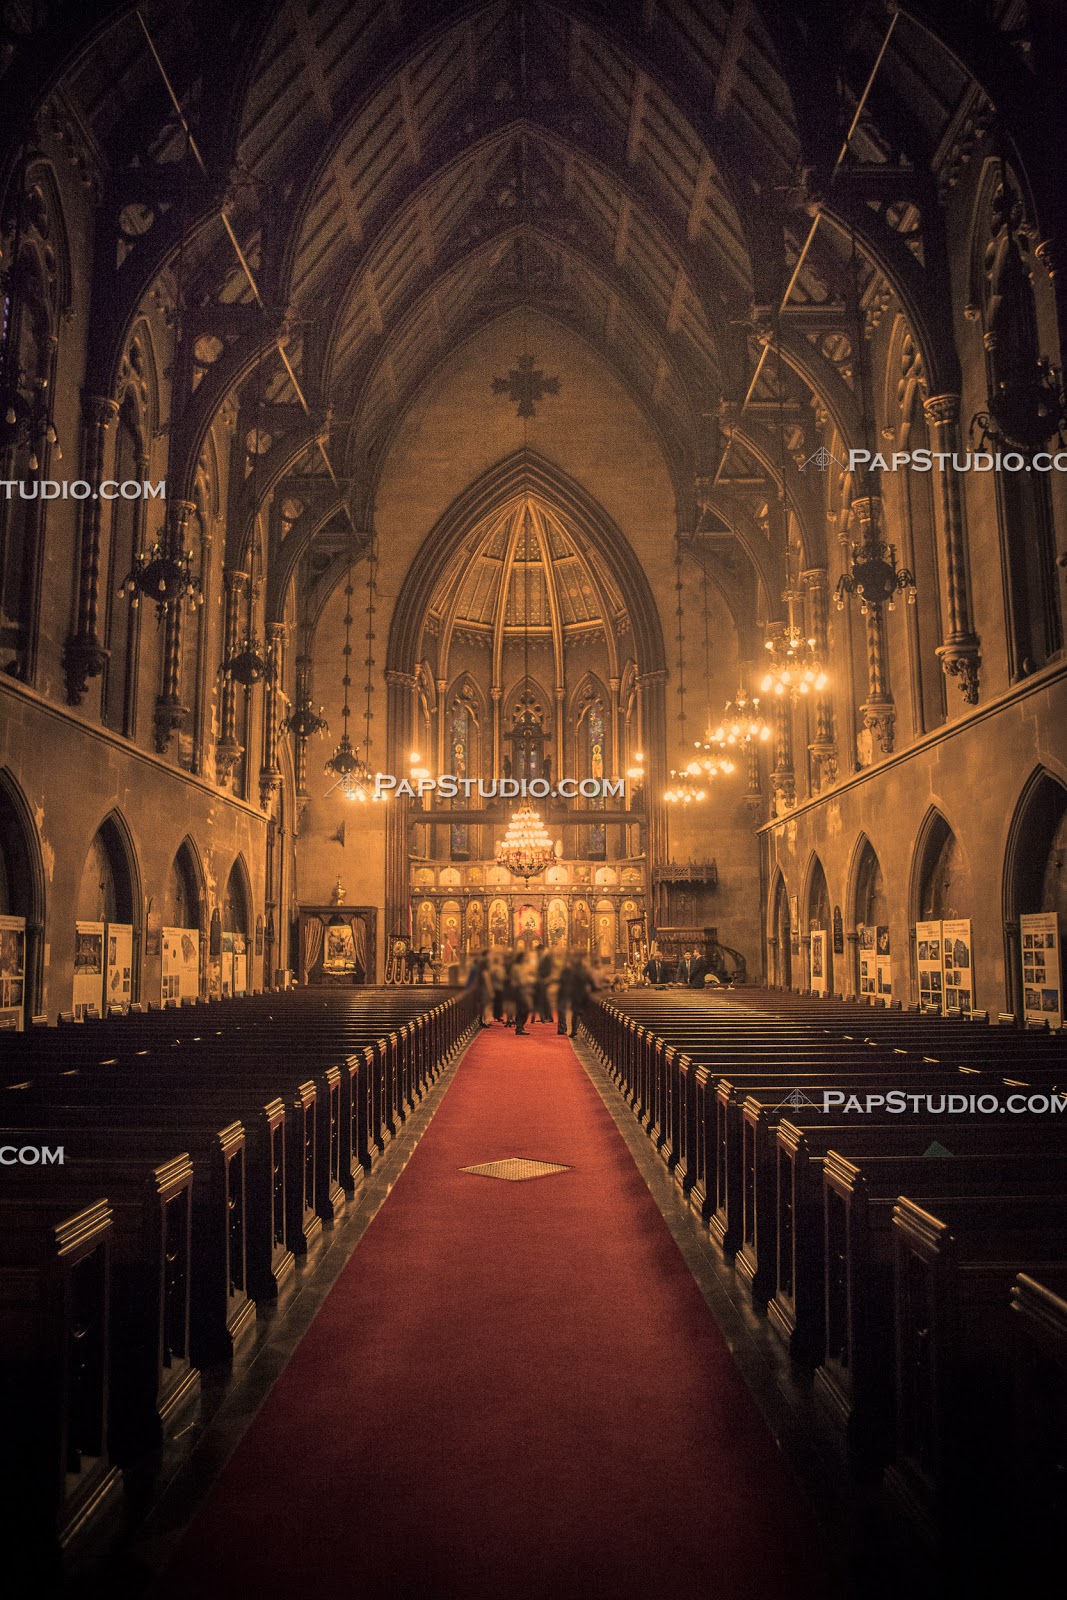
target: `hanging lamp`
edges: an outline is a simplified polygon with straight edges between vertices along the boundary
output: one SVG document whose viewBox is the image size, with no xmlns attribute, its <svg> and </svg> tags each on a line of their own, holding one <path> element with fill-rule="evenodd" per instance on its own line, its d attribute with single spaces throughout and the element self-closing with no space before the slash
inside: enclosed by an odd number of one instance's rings
<svg viewBox="0 0 1067 1600">
<path fill-rule="evenodd" d="M 685 727 L 687 719 L 685 707 L 683 597 L 681 532 L 675 538 L 675 572 L 677 637 L 677 686 L 679 710 L 677 715 L 679 742 L 683 758 L 688 754 Z M 681 760 L 678 768 L 669 770 L 670 784 L 664 792 L 664 800 L 670 804 L 685 806 L 703 802 L 707 799 L 704 768 L 694 756 L 686 760 Z"/>
</svg>

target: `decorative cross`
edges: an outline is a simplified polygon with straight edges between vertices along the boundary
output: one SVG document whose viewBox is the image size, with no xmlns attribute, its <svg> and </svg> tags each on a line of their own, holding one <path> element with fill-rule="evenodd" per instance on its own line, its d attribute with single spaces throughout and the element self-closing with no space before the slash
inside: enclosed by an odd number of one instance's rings
<svg viewBox="0 0 1067 1600">
<path fill-rule="evenodd" d="M 506 377 L 495 377 L 492 381 L 492 389 L 494 394 L 507 394 L 511 400 L 517 403 L 517 416 L 524 418 L 536 415 L 535 406 L 546 394 L 559 394 L 561 382 L 557 376 L 547 377 L 542 369 L 534 367 L 534 356 L 524 353 L 518 359 L 517 368 L 511 370 Z"/>
</svg>

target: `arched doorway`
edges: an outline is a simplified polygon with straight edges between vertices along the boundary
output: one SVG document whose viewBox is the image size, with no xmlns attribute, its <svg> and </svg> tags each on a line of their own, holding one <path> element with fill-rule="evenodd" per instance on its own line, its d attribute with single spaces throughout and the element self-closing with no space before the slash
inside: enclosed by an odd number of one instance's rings
<svg viewBox="0 0 1067 1600">
<path fill-rule="evenodd" d="M 6 773 L 0 772 L 0 1028 L 21 1029 L 41 1008 L 43 983 L 43 938 L 45 907 L 45 881 L 38 836 L 20 789 Z"/>
<path fill-rule="evenodd" d="M 84 1015 L 86 1007 L 126 1009 L 139 994 L 140 910 L 139 879 L 131 845 L 124 824 L 113 814 L 104 819 L 90 843 L 84 863 L 75 905 L 74 972 L 73 995 L 75 1015 Z"/>
<path fill-rule="evenodd" d="M 1067 913 L 1067 786 L 1046 770 L 1040 769 L 1032 775 L 1021 796 L 1012 823 L 1006 855 L 1003 887 L 1006 969 L 1006 999 L 1009 1010 L 1019 1019 L 1040 1009 L 1030 1001 L 1055 989 L 1061 998 L 1057 1013 L 1048 1004 L 1047 1017 L 1062 1016 L 1063 987 L 1061 933 Z M 1040 961 L 1031 953 L 1035 942 L 1032 932 L 1026 942 L 1018 919 L 1040 915 L 1050 918 L 1042 940 L 1044 954 Z"/>
<path fill-rule="evenodd" d="M 163 1004 L 175 1004 L 197 998 L 201 989 L 201 935 L 204 924 L 204 902 L 203 879 L 197 855 L 191 841 L 186 839 L 179 848 L 172 863 L 163 902 L 161 996 Z"/>
<path fill-rule="evenodd" d="M 887 1002 L 892 998 L 892 933 L 889 925 L 888 904 L 879 859 L 869 840 L 863 839 L 856 866 L 852 909 L 857 951 L 856 993 L 870 1001 L 877 997 Z"/>
<path fill-rule="evenodd" d="M 809 943 L 808 962 L 808 986 L 814 993 L 831 994 L 834 990 L 832 935 L 832 909 L 824 869 L 817 855 L 812 861 L 809 871 L 805 918 L 802 925 Z"/>
</svg>

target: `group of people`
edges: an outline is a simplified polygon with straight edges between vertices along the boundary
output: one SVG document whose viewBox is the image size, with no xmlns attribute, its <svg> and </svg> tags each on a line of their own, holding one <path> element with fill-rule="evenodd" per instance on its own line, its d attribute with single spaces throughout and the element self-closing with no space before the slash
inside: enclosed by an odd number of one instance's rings
<svg viewBox="0 0 1067 1600">
<path fill-rule="evenodd" d="M 590 995 L 606 983 L 598 958 L 588 964 L 580 953 L 554 954 L 539 943 L 528 949 L 483 951 L 472 963 L 467 982 L 478 994 L 483 1029 L 498 1023 L 513 1029 L 515 1037 L 528 1037 L 528 1023 L 556 1023 L 557 1033 L 574 1035 Z"/>
<path fill-rule="evenodd" d="M 657 944 L 653 943 L 644 970 L 644 975 L 650 984 L 659 986 L 672 984 L 693 988 L 703 988 L 707 981 L 717 985 L 719 981 L 713 974 L 709 963 L 697 949 L 686 950 L 677 961 L 660 953 Z"/>
</svg>

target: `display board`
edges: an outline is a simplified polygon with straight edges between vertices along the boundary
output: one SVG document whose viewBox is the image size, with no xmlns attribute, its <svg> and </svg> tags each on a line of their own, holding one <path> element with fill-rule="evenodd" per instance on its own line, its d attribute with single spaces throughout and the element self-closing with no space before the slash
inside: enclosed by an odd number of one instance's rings
<svg viewBox="0 0 1067 1600">
<path fill-rule="evenodd" d="M 939 1009 L 943 1009 L 942 938 L 942 925 L 939 920 L 916 923 L 916 955 L 920 1006 L 936 1005 Z"/>
<path fill-rule="evenodd" d="M 969 918 L 942 921 L 942 956 L 944 1007 L 946 1012 L 971 1013 L 975 1004 L 971 925 Z"/>
<path fill-rule="evenodd" d="M 25 1019 L 25 989 L 26 927 L 25 918 L 2 914 L 0 918 L 0 1029 L 7 1031 L 22 1031 Z"/>
<path fill-rule="evenodd" d="M 110 924 L 106 925 L 106 954 L 104 999 L 105 1007 L 120 1006 L 127 1009 L 132 997 L 133 931 L 132 925 Z"/>
<path fill-rule="evenodd" d="M 73 987 L 73 1008 L 77 1020 L 83 1020 L 88 1007 L 92 1007 L 102 1014 L 104 1003 L 104 951 L 105 923 L 92 921 L 76 921 Z"/>
<path fill-rule="evenodd" d="M 859 955 L 859 992 L 864 998 L 871 999 L 877 994 L 877 975 L 876 930 L 873 926 L 861 925 L 858 927 Z"/>
<path fill-rule="evenodd" d="M 1052 1027 L 1063 1026 L 1063 990 L 1059 918 L 1056 912 L 1022 914 L 1019 919 L 1020 931 L 1024 1018 L 1029 1023 L 1045 1023 Z"/>
<path fill-rule="evenodd" d="M 186 998 L 195 999 L 199 993 L 200 967 L 200 933 L 198 929 L 164 928 L 162 930 L 162 971 L 161 998 L 163 1003 L 177 1003 Z"/>
<path fill-rule="evenodd" d="M 875 930 L 876 989 L 878 995 L 888 1003 L 893 994 L 892 971 L 891 937 L 888 925 L 878 925 Z"/>
<path fill-rule="evenodd" d="M 827 930 L 813 930 L 811 934 L 810 969 L 812 992 L 821 995 L 827 992 L 828 985 L 827 962 Z"/>
</svg>

